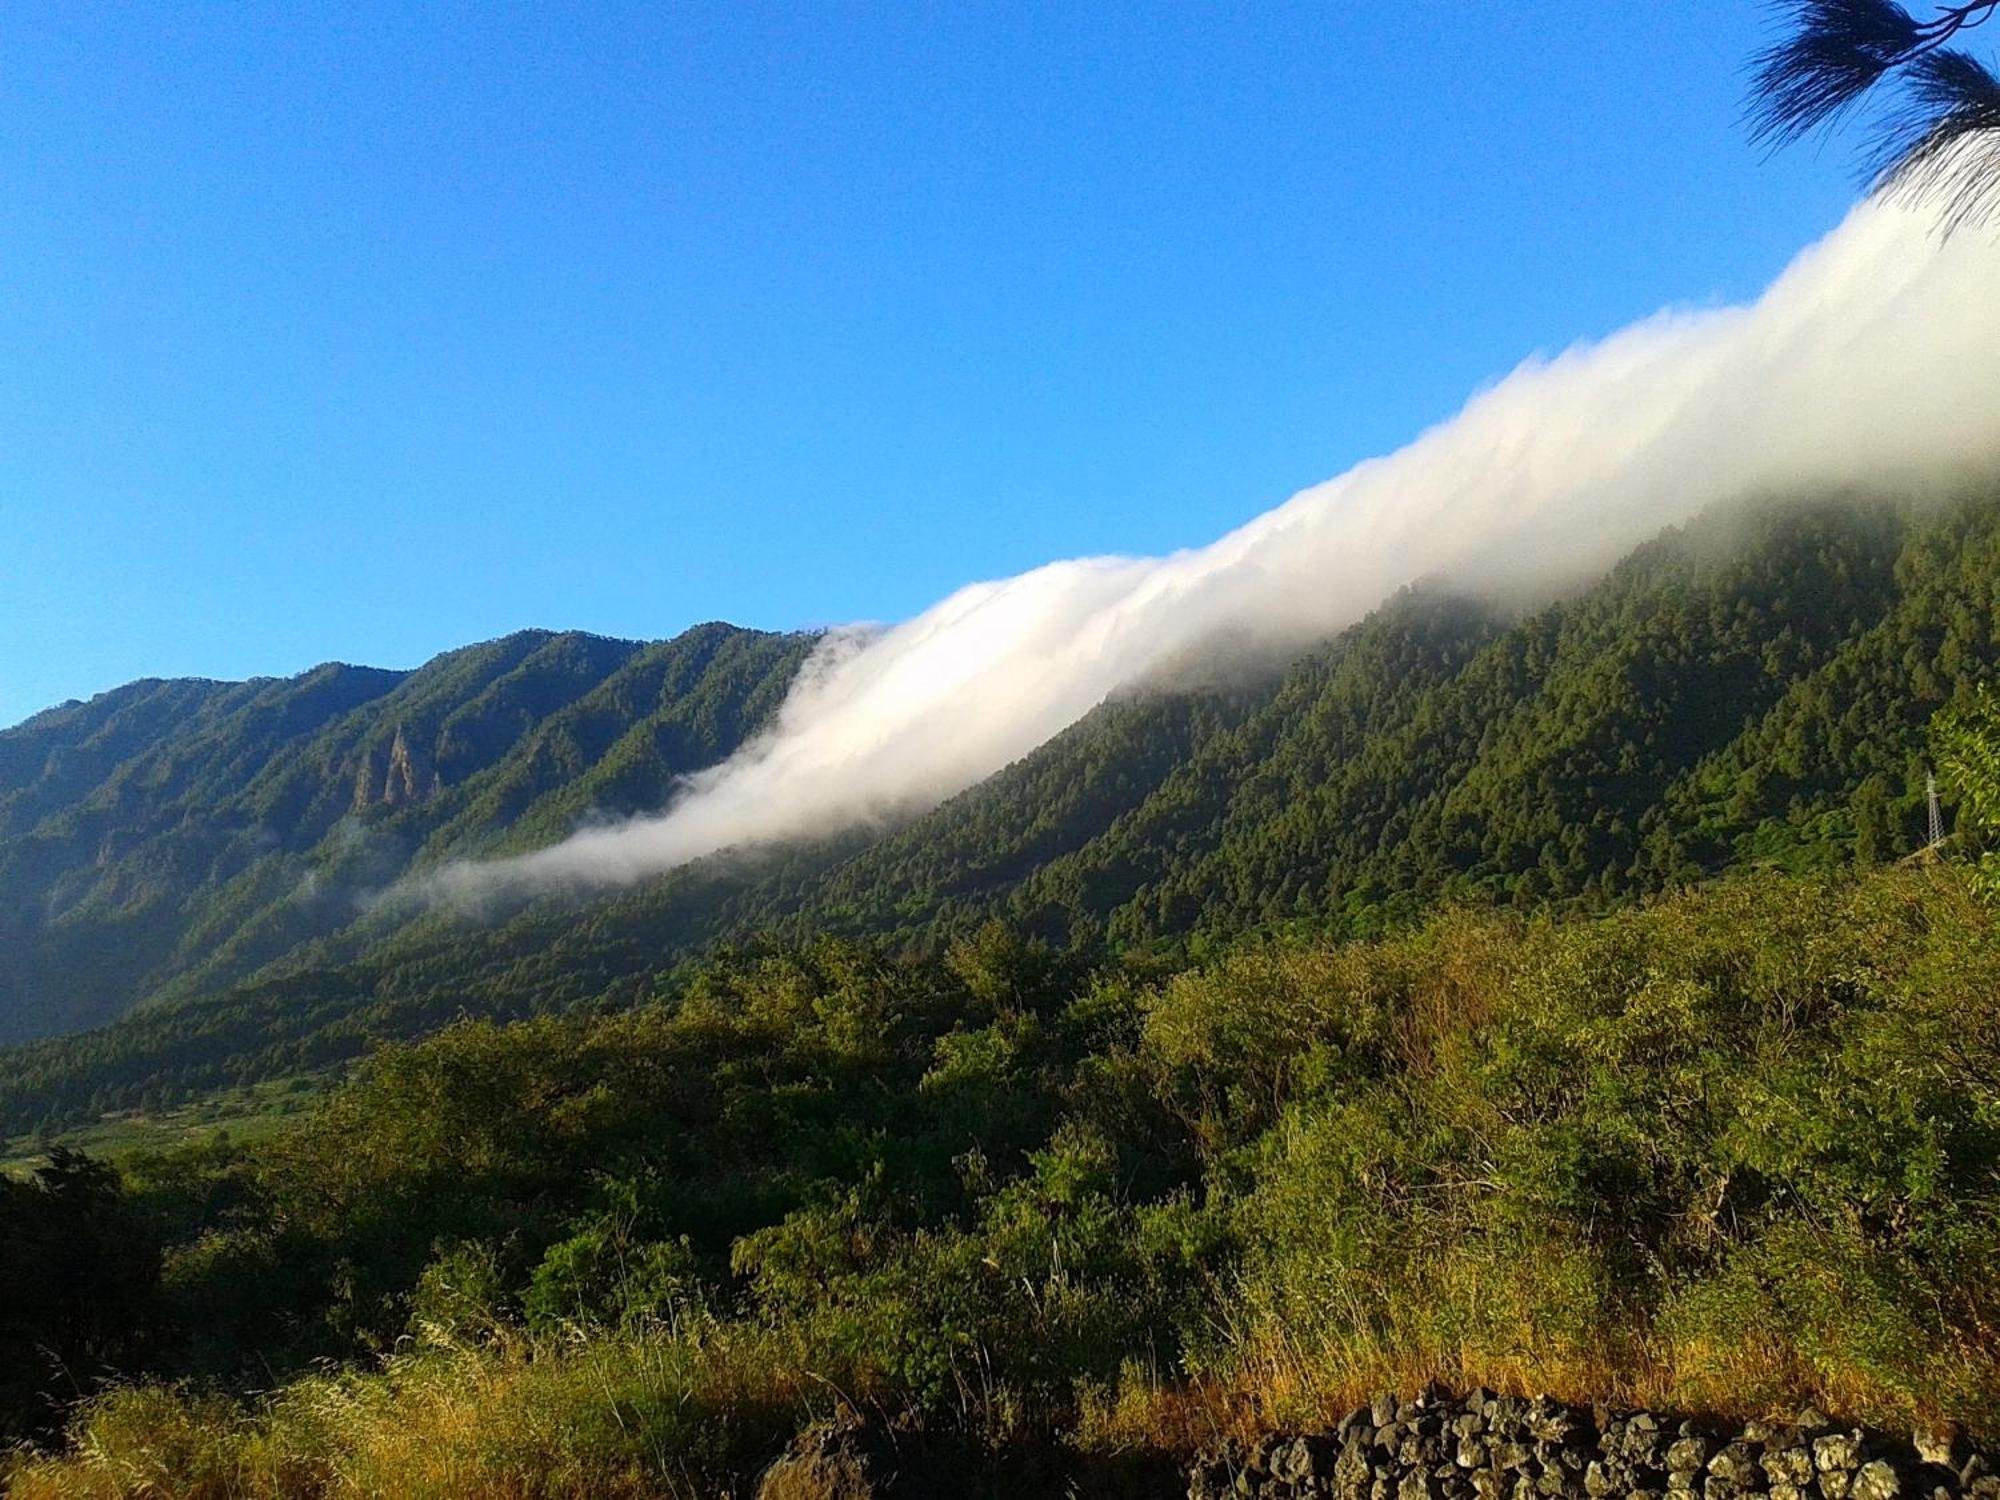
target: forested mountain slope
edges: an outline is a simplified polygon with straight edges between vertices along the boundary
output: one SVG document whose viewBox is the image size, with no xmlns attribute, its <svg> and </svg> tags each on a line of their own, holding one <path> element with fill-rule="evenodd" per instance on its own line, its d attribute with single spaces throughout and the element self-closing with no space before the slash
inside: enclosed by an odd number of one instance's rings
<svg viewBox="0 0 2000 1500">
<path fill-rule="evenodd" d="M 1508 624 L 1462 600 L 1412 590 L 1297 664 L 1247 706 L 1214 709 L 1165 775 L 1092 778 L 1147 788 L 1030 869 L 983 880 L 977 851 L 1002 847 L 1039 817 L 1038 787 L 1071 783 L 1109 756 L 1134 768 L 1132 715 L 1186 712 L 1173 698 L 1095 716 L 1008 773 L 849 861 L 807 888 L 797 925 L 938 933 L 1000 915 L 1053 939 L 1102 933 L 1123 943 L 1308 920 L 1368 931 L 1442 900 L 1604 899 L 1684 881 L 1748 860 L 1815 866 L 1908 851 L 1920 828 L 1924 727 L 1938 706 L 1992 669 L 2000 624 L 2000 502 L 1985 497 L 1927 516 L 1884 506 L 1770 507 L 1716 518 L 1643 547 L 1593 589 Z"/>
<path fill-rule="evenodd" d="M 646 664 L 687 647 L 565 647 L 631 653 L 501 752 L 420 802 L 369 809 L 354 866 L 332 852 L 363 774 L 393 790 L 428 769 L 397 750 L 391 702 L 414 678 L 347 712 L 345 736 L 271 774 L 305 810 L 306 854 L 283 849 L 211 886 L 205 919 L 148 971 L 170 975 L 155 1000 L 109 1028 L 0 1053 L 0 1118 L 19 1125 L 130 1104 L 145 1087 L 200 1089 L 340 1062 L 378 1037 L 419 1034 L 464 1013 L 512 1016 L 674 994 L 685 962 L 718 944 L 842 934 L 925 949 L 995 918 L 1058 944 L 1172 947 L 1300 924 L 1339 936 L 1391 928 L 1442 902 L 1604 904 L 1740 866 L 1774 862 L 1796 870 L 1886 859 L 1911 849 L 1920 832 L 1926 725 L 1937 708 L 1991 673 L 2000 636 L 2000 491 L 1939 508 L 1852 501 L 1739 508 L 1660 537 L 1580 594 L 1514 617 L 1434 588 L 1410 590 L 1282 671 L 1189 692 L 1158 684 L 1114 699 L 1015 765 L 904 827 L 693 867 L 590 903 L 541 903 L 485 925 L 441 913 L 371 916 L 301 945 L 279 897 L 312 868 L 349 879 L 392 837 L 393 863 L 553 839 L 585 812 L 656 806 L 671 772 L 723 754 L 779 698 L 804 642 L 738 634 L 669 693 Z M 710 703 L 697 734 L 671 740 L 693 703 Z M 238 922 L 227 903 L 236 888 L 259 893 Z M 429 720 L 421 743 L 459 745 Z"/>
<path fill-rule="evenodd" d="M 658 645 L 533 630 L 446 654 L 410 673 L 328 664 L 296 678 L 232 683 L 145 681 L 40 714 L 0 736 L 0 1039 L 17 1039 L 103 1023 L 149 995 L 208 992 L 355 918 L 358 900 L 426 858 L 560 837 L 587 811 L 629 812 L 660 803 L 676 775 L 714 763 L 732 750 L 774 709 L 810 641 L 710 624 Z"/>
</svg>

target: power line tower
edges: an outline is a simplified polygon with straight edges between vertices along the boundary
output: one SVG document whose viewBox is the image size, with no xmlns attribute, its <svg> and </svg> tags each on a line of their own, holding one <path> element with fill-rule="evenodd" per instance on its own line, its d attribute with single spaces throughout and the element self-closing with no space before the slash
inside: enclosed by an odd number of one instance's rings
<svg viewBox="0 0 2000 1500">
<path fill-rule="evenodd" d="M 1926 852 L 1936 850 L 1944 843 L 1946 835 L 1934 772 L 1927 772 L 1926 789 L 1928 821 Z"/>
</svg>

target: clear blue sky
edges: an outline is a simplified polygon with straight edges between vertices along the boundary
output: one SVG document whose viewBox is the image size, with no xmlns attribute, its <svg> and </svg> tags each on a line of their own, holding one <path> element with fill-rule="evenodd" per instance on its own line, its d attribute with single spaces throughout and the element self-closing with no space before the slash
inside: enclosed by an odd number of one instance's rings
<svg viewBox="0 0 2000 1500">
<path fill-rule="evenodd" d="M 1194 544 L 1420 429 L 1527 354 L 1601 332 L 1667 303 L 1742 298 L 1836 220 L 1854 195 L 1846 151 L 1758 157 L 1737 125 L 1742 63 L 1767 27 L 1751 0 L 1615 7 L 1500 0 L 1305 5 L 883 4 L 120 6 L 22 1 L 0 11 L 0 724 L 137 676 L 286 674 L 330 658 L 408 667 L 447 647 L 533 625 L 659 637 L 710 617 L 778 628 L 909 614 L 957 584 L 1067 555 Z"/>
</svg>

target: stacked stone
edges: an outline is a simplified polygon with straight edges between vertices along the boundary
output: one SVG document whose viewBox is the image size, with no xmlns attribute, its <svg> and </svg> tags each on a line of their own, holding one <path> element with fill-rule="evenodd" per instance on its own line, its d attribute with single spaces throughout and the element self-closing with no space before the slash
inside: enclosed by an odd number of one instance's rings
<svg viewBox="0 0 2000 1500">
<path fill-rule="evenodd" d="M 1252 1445 L 1231 1444 L 1198 1460 L 1189 1478 L 1188 1500 L 1225 1500 L 1226 1496 L 1325 1497 L 1329 1500 L 1774 1500 L 2000 1500 L 1995 1459 L 1945 1437 L 1909 1439 L 1838 1427 L 1813 1411 L 1791 1424 L 1709 1422 L 1498 1396 L 1479 1389 L 1460 1399 L 1435 1388 L 1409 1401 L 1386 1395 L 1348 1415 L 1331 1435 L 1271 1435 Z"/>
</svg>

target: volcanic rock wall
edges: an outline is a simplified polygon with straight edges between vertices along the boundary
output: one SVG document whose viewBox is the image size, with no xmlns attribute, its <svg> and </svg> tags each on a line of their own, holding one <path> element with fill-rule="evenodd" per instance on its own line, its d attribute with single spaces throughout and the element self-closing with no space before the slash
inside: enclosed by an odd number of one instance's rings
<svg viewBox="0 0 2000 1500">
<path fill-rule="evenodd" d="M 1436 1390 L 1406 1401 L 1387 1395 L 1351 1413 L 1330 1434 L 1272 1435 L 1252 1445 L 1229 1445 L 1200 1459 L 1189 1476 L 1188 1500 L 1224 1500 L 1224 1496 L 1327 1497 L 1335 1500 L 1675 1500 L 1963 1500 L 2000 1500 L 2000 1461 L 1948 1435 L 1899 1436 L 1837 1426 L 1814 1411 L 1789 1424 L 1684 1420 L 1650 1413 L 1571 1407 L 1543 1398 L 1524 1400 L 1475 1391 L 1460 1399 Z"/>
</svg>

